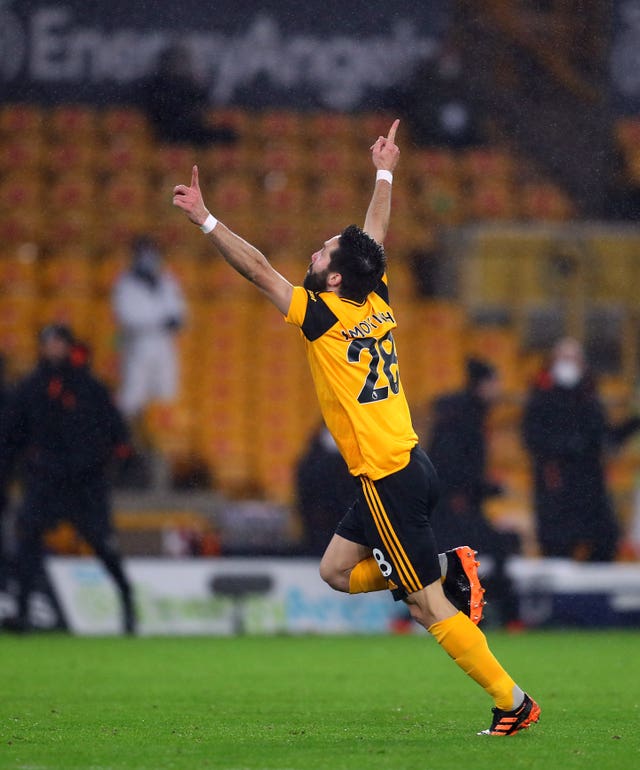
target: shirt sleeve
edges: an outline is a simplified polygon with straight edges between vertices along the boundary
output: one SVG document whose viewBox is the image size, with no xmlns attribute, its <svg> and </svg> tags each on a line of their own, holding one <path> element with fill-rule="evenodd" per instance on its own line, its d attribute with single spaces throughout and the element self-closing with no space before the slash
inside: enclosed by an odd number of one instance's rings
<svg viewBox="0 0 640 770">
<path fill-rule="evenodd" d="M 287 322 L 299 327 L 307 339 L 312 342 L 318 339 L 330 329 L 338 320 L 336 316 L 327 305 L 322 297 L 322 293 L 317 293 L 307 290 L 302 287 L 294 287 L 288 314 L 284 317 Z"/>
<path fill-rule="evenodd" d="M 288 313 L 285 317 L 286 322 L 299 327 L 302 327 L 305 317 L 309 300 L 309 292 L 301 286 L 294 286 Z"/>
</svg>

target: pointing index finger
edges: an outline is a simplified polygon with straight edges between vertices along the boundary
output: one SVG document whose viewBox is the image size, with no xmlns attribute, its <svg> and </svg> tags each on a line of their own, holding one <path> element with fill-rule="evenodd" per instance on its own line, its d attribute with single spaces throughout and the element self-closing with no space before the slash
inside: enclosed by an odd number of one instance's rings
<svg viewBox="0 0 640 770">
<path fill-rule="evenodd" d="M 396 119 L 393 123 L 389 131 L 387 138 L 388 142 L 394 143 L 396 134 L 399 124 L 399 119 Z"/>
<path fill-rule="evenodd" d="M 191 187 L 198 189 L 199 189 L 199 178 L 198 169 L 197 165 L 194 165 L 192 169 Z"/>
</svg>

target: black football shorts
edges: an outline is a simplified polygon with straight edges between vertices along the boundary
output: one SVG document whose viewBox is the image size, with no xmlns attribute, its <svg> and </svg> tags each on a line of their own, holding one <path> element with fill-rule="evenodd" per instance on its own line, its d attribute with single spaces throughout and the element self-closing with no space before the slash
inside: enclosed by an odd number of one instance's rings
<svg viewBox="0 0 640 770">
<path fill-rule="evenodd" d="M 336 533 L 350 541 L 370 547 L 382 574 L 386 578 L 396 600 L 400 600 L 439 579 L 441 575 L 437 547 L 430 520 L 439 496 L 439 484 L 436 472 L 424 450 L 417 446 L 412 449 L 409 464 L 399 471 L 376 481 L 361 476 L 361 488 L 357 499 L 337 526 Z"/>
</svg>

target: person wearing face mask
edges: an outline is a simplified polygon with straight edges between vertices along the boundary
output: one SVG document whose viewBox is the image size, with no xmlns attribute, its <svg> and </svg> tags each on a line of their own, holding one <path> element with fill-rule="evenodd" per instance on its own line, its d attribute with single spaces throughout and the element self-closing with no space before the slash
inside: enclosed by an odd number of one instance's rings
<svg viewBox="0 0 640 770">
<path fill-rule="evenodd" d="M 18 464 L 22 481 L 23 497 L 16 523 L 16 576 L 18 584 L 17 615 L 4 624 L 9 630 L 24 631 L 30 630 L 29 597 L 41 570 L 42 546 L 44 534 L 62 520 L 70 521 L 95 552 L 116 584 L 121 599 L 123 630 L 132 634 L 135 624 L 132 590 L 124 572 L 122 560 L 116 545 L 111 519 L 108 467 L 111 461 L 129 451 L 127 429 L 105 386 L 93 376 L 89 368 L 86 350 L 78 346 L 70 329 L 61 324 L 50 324 L 39 333 L 39 364 L 14 390 L 0 421 L 0 488 L 5 487 Z"/>
<path fill-rule="evenodd" d="M 616 517 L 606 488 L 604 455 L 607 449 L 619 446 L 640 427 L 640 418 L 632 418 L 617 426 L 610 426 L 593 378 L 586 365 L 583 348 L 577 340 L 565 337 L 553 347 L 550 365 L 538 375 L 526 402 L 523 421 L 523 437 L 533 461 L 535 495 L 534 504 L 538 540 L 542 555 L 593 561 L 609 561 L 615 558 L 619 533 Z"/>
<path fill-rule="evenodd" d="M 156 244 L 150 238 L 140 237 L 133 243 L 131 268 L 121 275 L 114 286 L 112 303 L 120 334 L 121 348 L 121 385 L 118 395 L 118 403 L 126 418 L 132 420 L 138 417 L 146 405 L 153 400 L 172 401 L 176 395 L 178 379 L 178 365 L 175 336 L 184 323 L 185 304 L 180 286 L 168 270 L 163 269 L 161 254 Z"/>
</svg>

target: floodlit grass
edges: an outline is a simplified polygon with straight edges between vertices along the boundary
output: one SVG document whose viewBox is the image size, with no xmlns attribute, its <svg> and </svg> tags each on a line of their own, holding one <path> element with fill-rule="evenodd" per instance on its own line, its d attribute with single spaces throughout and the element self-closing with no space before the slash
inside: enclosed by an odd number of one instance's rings
<svg viewBox="0 0 640 770">
<path fill-rule="evenodd" d="M 550 632 L 510 636 L 491 632 L 490 646 L 516 679 L 538 699 L 543 709 L 541 724 L 509 740 L 478 737 L 474 733 L 489 724 L 491 703 L 482 690 L 464 676 L 431 639 L 425 636 L 376 637 L 79 639 L 65 636 L 0 637 L 0 768 L 10 770 L 142 770 L 220 768 L 228 770 L 425 770 L 518 768 L 622 770 L 640 767 L 640 632 Z"/>
</svg>

